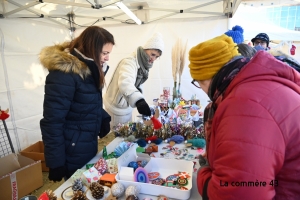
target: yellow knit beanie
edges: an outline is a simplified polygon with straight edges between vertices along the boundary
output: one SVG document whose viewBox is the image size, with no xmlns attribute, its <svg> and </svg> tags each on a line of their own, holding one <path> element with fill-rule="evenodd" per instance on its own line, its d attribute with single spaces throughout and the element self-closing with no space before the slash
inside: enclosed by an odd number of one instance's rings
<svg viewBox="0 0 300 200">
<path fill-rule="evenodd" d="M 198 80 L 206 80 L 210 79 L 228 62 L 235 56 L 239 55 L 238 50 L 237 44 L 234 43 L 232 38 L 224 34 L 207 41 L 201 43 L 196 46 L 192 47 L 189 52 L 189 58 L 190 62 L 189 66 L 191 75 L 193 79 Z"/>
</svg>

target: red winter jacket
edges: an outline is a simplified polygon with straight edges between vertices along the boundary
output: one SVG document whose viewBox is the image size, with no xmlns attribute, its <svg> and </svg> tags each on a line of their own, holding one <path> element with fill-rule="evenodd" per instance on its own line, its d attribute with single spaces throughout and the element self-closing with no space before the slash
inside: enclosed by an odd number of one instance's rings
<svg viewBox="0 0 300 200">
<path fill-rule="evenodd" d="M 260 51 L 252 59 L 238 74 L 230 84 L 225 93 L 223 100 L 219 105 L 213 119 L 208 154 L 209 167 L 199 170 L 197 178 L 198 191 L 202 196 L 204 184 L 210 177 L 207 188 L 207 193 L 210 200 L 266 200 L 270 199 L 283 200 L 300 200 L 300 95 L 300 73 L 283 63 L 264 51 Z"/>
</svg>

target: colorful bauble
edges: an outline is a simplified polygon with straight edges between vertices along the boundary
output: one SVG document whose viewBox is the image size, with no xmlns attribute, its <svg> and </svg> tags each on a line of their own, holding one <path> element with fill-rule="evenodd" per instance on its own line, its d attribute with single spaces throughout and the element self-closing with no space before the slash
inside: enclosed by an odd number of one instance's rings
<svg viewBox="0 0 300 200">
<path fill-rule="evenodd" d="M 112 185 L 111 190 L 112 195 L 116 197 L 120 197 L 123 196 L 123 195 L 125 191 L 125 187 L 120 183 L 116 183 Z"/>
<path fill-rule="evenodd" d="M 125 194 L 126 198 L 131 195 L 133 195 L 138 196 L 138 195 L 140 191 L 140 190 L 137 186 L 131 185 L 132 186 L 128 186 L 125 192 Z"/>
<path fill-rule="evenodd" d="M 133 168 L 135 172 L 138 167 L 139 167 L 137 162 L 133 161 L 129 163 L 128 166 L 129 167 Z"/>
<path fill-rule="evenodd" d="M 149 181 L 148 173 L 147 172 L 144 168 L 140 167 L 139 167 L 135 170 L 134 177 L 134 181 L 137 182 L 148 183 Z"/>
</svg>

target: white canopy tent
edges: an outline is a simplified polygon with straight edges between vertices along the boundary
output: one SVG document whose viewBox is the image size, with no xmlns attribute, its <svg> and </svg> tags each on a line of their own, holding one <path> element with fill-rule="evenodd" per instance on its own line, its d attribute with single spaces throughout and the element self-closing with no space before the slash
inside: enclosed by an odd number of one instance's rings
<svg viewBox="0 0 300 200">
<path fill-rule="evenodd" d="M 6 122 L 15 150 L 19 151 L 41 139 L 39 122 L 42 117 L 43 107 L 44 84 L 47 71 L 43 69 L 38 60 L 38 54 L 43 47 L 68 40 L 80 34 L 84 27 L 92 24 L 104 27 L 114 35 L 116 43 L 108 63 L 111 68 L 106 76 L 106 83 L 110 80 L 117 64 L 122 58 L 130 54 L 139 46 L 143 45 L 155 32 L 160 32 L 163 36 L 165 44 L 165 50 L 161 58 L 156 62 L 151 70 L 149 80 L 144 84 L 145 98 L 150 105 L 153 99 L 159 97 L 162 92 L 162 88 L 166 86 L 173 87 L 171 52 L 172 47 L 178 38 L 188 39 L 187 50 L 200 42 L 221 34 L 226 31 L 228 18 L 224 13 L 224 6 L 233 2 L 220 0 L 186 1 L 175 0 L 165 1 L 140 1 L 128 0 L 122 2 L 133 10 L 141 5 L 152 9 L 136 10 L 136 15 L 145 23 L 140 26 L 131 22 L 128 16 L 115 6 L 98 9 L 93 9 L 88 1 L 68 1 L 64 0 L 50 1 L 28 1 L 22 0 L 16 1 L 8 0 L 1 2 L 2 13 L 0 21 L 1 50 L 0 79 L 0 104 L 2 111 L 9 107 L 11 116 Z M 181 88 L 184 98 L 189 99 L 196 93 L 204 107 L 207 103 L 208 97 L 200 90 L 192 86 L 188 68 L 188 62 L 186 62 L 182 78 L 182 84 Z M 107 1 L 94 1 L 104 5 Z M 180 10 L 186 10 L 186 13 L 180 13 Z M 70 17 L 70 13 L 75 15 Z M 233 7 L 230 12 L 234 11 Z"/>
<path fill-rule="evenodd" d="M 188 65 L 188 52 L 191 47 L 201 42 L 219 35 L 231 28 L 229 17 L 233 16 L 241 1 L 237 0 L 128 0 L 121 1 L 144 23 L 138 26 L 121 10 L 114 4 L 120 1 L 94 0 L 41 0 L 37 1 L 17 0 L 0 0 L 0 32 L 1 42 L 0 50 L 1 54 L 0 65 L 0 104 L 2 111 L 9 107 L 11 116 L 7 121 L 8 129 L 16 151 L 19 151 L 41 139 L 39 122 L 42 117 L 43 107 L 44 84 L 47 73 L 39 63 L 38 54 L 43 47 L 62 42 L 80 34 L 86 26 L 95 25 L 104 27 L 114 35 L 116 43 L 108 63 L 111 68 L 106 76 L 106 82 L 109 82 L 117 64 L 122 58 L 128 55 L 138 47 L 144 44 L 153 33 L 160 32 L 163 36 L 165 44 L 165 49 L 161 58 L 155 62 L 151 70 L 149 80 L 144 84 L 145 98 L 150 105 L 153 99 L 159 97 L 164 86 L 173 87 L 171 52 L 173 46 L 178 38 L 188 39 L 185 67 L 182 76 L 181 88 L 184 99 L 190 99 L 192 95 L 196 94 L 200 100 L 202 107 L 206 106 L 208 98 L 204 92 L 192 86 Z"/>
</svg>

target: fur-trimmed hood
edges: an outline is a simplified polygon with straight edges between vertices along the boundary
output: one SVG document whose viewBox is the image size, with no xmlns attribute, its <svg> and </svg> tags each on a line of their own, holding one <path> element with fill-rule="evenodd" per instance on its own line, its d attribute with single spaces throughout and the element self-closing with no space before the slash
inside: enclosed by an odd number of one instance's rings
<svg viewBox="0 0 300 200">
<path fill-rule="evenodd" d="M 79 59 L 71 54 L 70 53 L 68 47 L 69 49 L 70 42 L 64 42 L 66 43 L 58 44 L 53 46 L 49 46 L 42 49 L 40 54 L 39 57 L 41 63 L 44 67 L 50 71 L 53 70 L 59 70 L 63 72 L 68 73 L 72 72 L 79 75 L 84 79 L 87 75 L 91 74 L 91 73 L 87 65 L 79 60 Z"/>
</svg>

